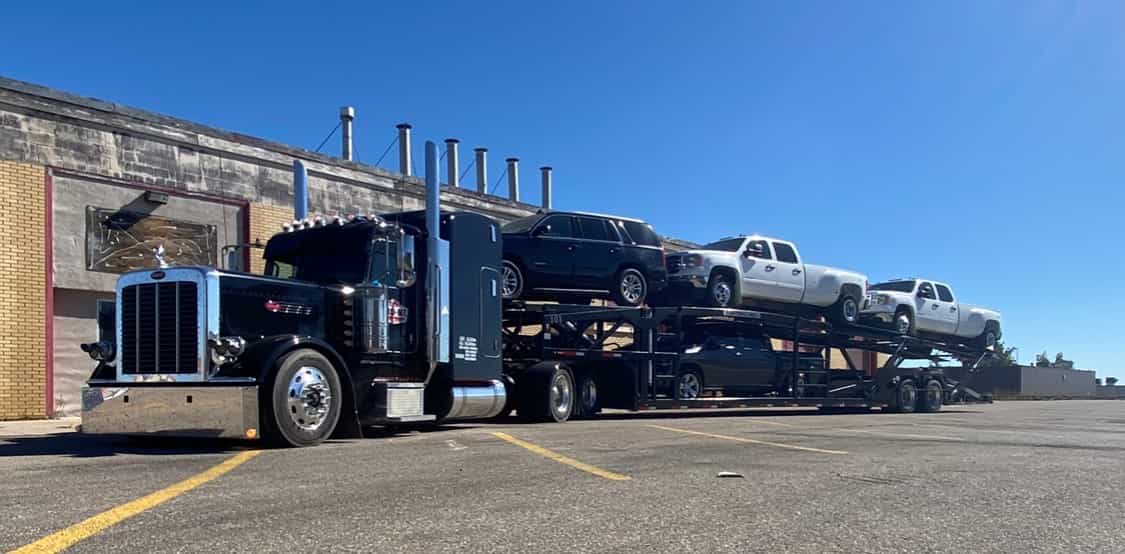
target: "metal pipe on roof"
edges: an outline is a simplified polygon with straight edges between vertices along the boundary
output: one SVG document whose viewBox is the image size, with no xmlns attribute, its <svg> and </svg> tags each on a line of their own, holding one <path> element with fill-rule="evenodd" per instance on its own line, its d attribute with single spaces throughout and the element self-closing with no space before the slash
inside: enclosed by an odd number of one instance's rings
<svg viewBox="0 0 1125 554">
<path fill-rule="evenodd" d="M 476 180 L 476 184 L 477 192 L 481 194 L 487 194 L 487 148 L 479 147 L 474 149 L 475 156 Z"/>
<path fill-rule="evenodd" d="M 355 109 L 351 106 L 345 106 L 340 108 L 339 116 L 341 121 L 342 139 L 342 158 L 347 161 L 353 161 L 353 149 L 352 128 L 355 115 Z"/>
<path fill-rule="evenodd" d="M 507 165 L 508 188 L 509 188 L 508 198 L 513 201 L 519 202 L 519 189 L 518 166 L 519 159 L 514 157 L 506 159 Z"/>
<path fill-rule="evenodd" d="M 399 165 L 400 173 L 406 176 L 412 176 L 412 170 L 411 133 L 412 126 L 408 123 L 402 123 L 395 126 L 398 130 L 399 160 Z"/>
<path fill-rule="evenodd" d="M 449 138 L 445 140 L 446 150 L 447 178 L 447 184 L 451 187 L 460 187 L 459 179 L 460 177 L 459 171 L 458 148 L 459 139 L 453 138 Z"/>
<path fill-rule="evenodd" d="M 541 205 L 544 210 L 551 210 L 552 206 L 552 167 L 548 166 L 544 166 L 540 168 L 541 176 Z"/>
</svg>

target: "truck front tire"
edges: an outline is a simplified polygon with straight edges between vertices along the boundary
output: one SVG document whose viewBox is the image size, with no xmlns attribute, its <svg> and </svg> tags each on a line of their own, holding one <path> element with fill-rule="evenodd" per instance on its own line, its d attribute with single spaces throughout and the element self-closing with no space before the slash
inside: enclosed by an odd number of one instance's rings
<svg viewBox="0 0 1125 554">
<path fill-rule="evenodd" d="M 851 293 L 844 293 L 833 306 L 830 319 L 834 322 L 840 324 L 857 324 L 859 321 L 859 299 Z"/>
<path fill-rule="evenodd" d="M 998 326 L 993 322 L 987 323 L 984 331 L 977 340 L 977 346 L 986 350 L 994 348 L 998 340 L 999 334 Z"/>
<path fill-rule="evenodd" d="M 901 308 L 896 311 L 891 323 L 892 330 L 901 335 L 913 336 L 914 330 L 914 323 L 912 314 L 907 308 Z"/>
<path fill-rule="evenodd" d="M 265 437 L 278 445 L 299 447 L 316 445 L 328 438 L 336 428 L 344 400 L 342 387 L 338 374 L 327 358 L 312 349 L 297 349 L 282 357 L 269 387 L 269 398 L 264 408 Z"/>
<path fill-rule="evenodd" d="M 737 303 L 735 297 L 735 290 L 734 285 L 728 276 L 722 273 L 714 273 L 709 280 L 707 288 L 707 298 L 708 304 L 715 307 L 725 308 L 734 307 Z"/>
</svg>

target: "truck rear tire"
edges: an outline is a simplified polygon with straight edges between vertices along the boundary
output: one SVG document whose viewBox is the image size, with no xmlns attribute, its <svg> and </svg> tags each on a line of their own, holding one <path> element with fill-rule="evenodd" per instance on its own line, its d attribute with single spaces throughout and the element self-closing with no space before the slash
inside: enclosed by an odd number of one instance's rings
<svg viewBox="0 0 1125 554">
<path fill-rule="evenodd" d="M 575 391 L 573 374 L 563 364 L 556 362 L 543 362 L 529 368 L 517 382 L 516 386 L 519 399 L 517 411 L 521 418 L 529 421 L 566 422 L 574 412 L 575 402 Z"/>
<path fill-rule="evenodd" d="M 266 438 L 279 445 L 299 447 L 316 445 L 330 437 L 338 422 L 344 400 L 342 387 L 338 374 L 327 358 L 312 349 L 297 349 L 285 355 L 279 362 L 270 387 L 268 401 L 264 407 Z"/>
<path fill-rule="evenodd" d="M 626 268 L 618 273 L 611 291 L 612 300 L 619 306 L 632 307 L 642 306 L 647 295 L 647 281 L 644 275 L 638 270 L 634 268 Z"/>
<path fill-rule="evenodd" d="M 859 323 L 859 312 L 860 310 L 859 299 L 852 294 L 848 293 L 844 293 L 831 308 L 830 320 L 838 324 L 844 324 L 853 325 Z"/>
<path fill-rule="evenodd" d="M 978 338 L 976 342 L 977 347 L 987 350 L 995 347 L 997 341 L 999 336 L 999 330 L 997 325 L 993 322 L 987 323 L 984 331 Z"/>
<path fill-rule="evenodd" d="M 919 411 L 925 413 L 932 413 L 939 412 L 942 408 L 944 401 L 944 389 L 940 381 L 933 379 L 929 379 L 926 384 L 919 399 Z"/>
<path fill-rule="evenodd" d="M 891 406 L 892 411 L 899 413 L 911 413 L 915 411 L 918 400 L 917 388 L 913 381 L 908 379 L 905 379 L 900 381 L 896 388 L 894 397 Z"/>
</svg>

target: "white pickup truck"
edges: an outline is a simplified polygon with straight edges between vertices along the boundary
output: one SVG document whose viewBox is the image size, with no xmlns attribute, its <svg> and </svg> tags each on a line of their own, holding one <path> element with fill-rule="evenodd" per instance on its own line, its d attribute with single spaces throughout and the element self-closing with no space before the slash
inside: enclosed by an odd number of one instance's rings
<svg viewBox="0 0 1125 554">
<path fill-rule="evenodd" d="M 827 314 L 834 322 L 857 323 L 862 300 L 865 294 L 867 279 L 865 275 L 850 271 L 803 263 L 794 244 L 783 240 L 757 235 L 721 239 L 697 249 L 669 254 L 666 260 L 671 288 L 695 293 L 705 291 L 707 304 L 720 307 L 749 307 L 773 309 L 789 312 Z"/>
<path fill-rule="evenodd" d="M 936 281 L 921 279 L 899 279 L 873 285 L 869 287 L 860 316 L 864 320 L 874 320 L 889 326 L 898 333 L 906 335 L 932 336 L 941 340 L 956 339 L 969 339 L 973 345 L 987 349 L 992 348 L 1001 336 L 1001 316 L 997 311 L 965 304 L 959 304 L 950 286 Z"/>
</svg>

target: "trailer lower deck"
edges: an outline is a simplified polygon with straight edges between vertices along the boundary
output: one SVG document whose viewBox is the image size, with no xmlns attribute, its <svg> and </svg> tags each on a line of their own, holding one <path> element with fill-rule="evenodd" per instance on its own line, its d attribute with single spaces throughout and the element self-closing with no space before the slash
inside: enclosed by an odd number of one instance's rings
<svg viewBox="0 0 1125 554">
<path fill-rule="evenodd" d="M 940 367 L 909 367 L 902 364 L 912 360 L 936 364 L 957 361 L 975 370 L 991 353 L 971 346 L 896 334 L 886 329 L 855 325 L 841 326 L 789 315 L 753 310 L 689 307 L 624 308 L 577 305 L 519 303 L 506 306 L 503 315 L 505 377 L 513 393 L 510 407 L 529 419 L 562 421 L 571 417 L 592 416 L 603 408 L 635 410 L 803 407 L 850 409 L 884 408 L 899 411 L 937 411 L 947 402 L 987 399 L 946 376 Z M 684 361 L 683 337 L 704 335 L 720 326 L 730 332 L 789 341 L 790 349 L 783 354 L 790 359 L 780 375 L 779 385 L 763 394 L 678 397 L 673 385 Z M 886 354 L 887 360 L 871 376 L 857 368 L 849 351 L 857 350 Z M 849 367 L 802 367 L 801 360 L 813 355 L 828 360 L 835 349 Z"/>
</svg>

